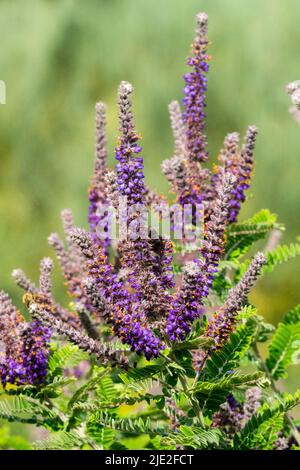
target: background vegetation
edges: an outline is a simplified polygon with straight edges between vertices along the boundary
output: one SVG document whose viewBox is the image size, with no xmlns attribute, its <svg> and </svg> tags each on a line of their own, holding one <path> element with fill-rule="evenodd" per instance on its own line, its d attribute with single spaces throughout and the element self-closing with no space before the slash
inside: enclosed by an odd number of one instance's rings
<svg viewBox="0 0 300 470">
<path fill-rule="evenodd" d="M 94 102 L 101 99 L 109 105 L 108 121 L 111 164 L 117 131 L 116 89 L 120 81 L 125 79 L 134 83 L 137 127 L 142 134 L 147 181 L 160 191 L 168 191 L 167 185 L 159 170 L 160 162 L 171 155 L 172 143 L 168 120 L 167 105 L 174 98 L 180 99 L 186 56 L 193 36 L 194 16 L 201 9 L 209 13 L 212 62 L 208 98 L 208 122 L 209 148 L 212 159 L 216 156 L 226 132 L 237 130 L 243 134 L 247 125 L 254 123 L 261 129 L 256 154 L 257 164 L 251 194 L 241 216 L 247 216 L 265 206 L 280 215 L 280 220 L 288 226 L 284 241 L 292 241 L 300 233 L 299 210 L 300 128 L 288 113 L 289 101 L 283 88 L 289 81 L 300 78 L 300 2 L 296 0 L 161 0 L 25 0 L 1 0 L 0 5 L 0 79 L 7 83 L 7 104 L 0 107 L 0 241 L 1 250 L 0 285 L 12 294 L 17 304 L 19 293 L 10 278 L 12 268 L 21 267 L 36 280 L 39 258 L 50 252 L 45 238 L 52 231 L 58 230 L 60 210 L 65 207 L 73 208 L 78 224 L 86 224 L 88 178 L 92 171 Z M 276 273 L 265 277 L 254 294 L 261 313 L 275 324 L 284 312 L 300 301 L 299 286 L 299 264 L 296 260 L 279 268 Z"/>
</svg>

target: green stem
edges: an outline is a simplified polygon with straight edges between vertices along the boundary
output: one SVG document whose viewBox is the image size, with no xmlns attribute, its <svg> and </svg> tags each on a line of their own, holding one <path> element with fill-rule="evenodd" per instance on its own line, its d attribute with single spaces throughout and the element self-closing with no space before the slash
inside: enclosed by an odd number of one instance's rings
<svg viewBox="0 0 300 470">
<path fill-rule="evenodd" d="M 200 374 L 202 371 L 204 366 L 205 366 L 207 358 L 208 358 L 209 354 L 209 352 L 206 352 L 200 364 L 199 363 L 198 371 L 195 376 L 193 384 L 193 388 L 194 388 L 198 381 L 200 376 Z"/>
<path fill-rule="evenodd" d="M 189 400 L 191 404 L 195 414 L 199 421 L 201 427 L 205 428 L 205 424 L 203 414 L 200 406 L 196 399 L 190 395 L 189 388 L 186 379 L 181 375 L 179 375 L 179 378 L 182 385 L 183 389 Z M 181 364 L 177 362 L 177 360 L 172 356 L 171 355 L 172 359 L 171 358 L 167 356 L 163 356 L 166 361 L 170 363 L 174 362 L 181 366 Z"/>
<path fill-rule="evenodd" d="M 201 427 L 205 429 L 205 424 L 203 414 L 198 402 L 190 394 L 188 387 L 188 385 L 185 378 L 181 376 L 179 376 L 180 381 L 182 385 L 183 389 L 189 400 L 195 413 L 195 414 L 199 421 Z"/>
</svg>

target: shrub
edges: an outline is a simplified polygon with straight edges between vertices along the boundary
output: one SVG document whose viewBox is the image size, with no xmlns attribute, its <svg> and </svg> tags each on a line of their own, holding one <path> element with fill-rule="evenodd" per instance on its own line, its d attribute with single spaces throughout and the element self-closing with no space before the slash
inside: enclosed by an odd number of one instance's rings
<svg viewBox="0 0 300 470">
<path fill-rule="evenodd" d="M 70 298 L 67 308 L 53 298 L 51 278 L 53 263 L 49 257 L 41 260 L 39 285 L 34 285 L 19 268 L 13 272 L 13 277 L 25 293 L 23 299 L 31 319 L 28 323 L 5 292 L 0 293 L 1 333 L 0 374 L 2 385 L 0 404 L 0 417 L 12 421 L 35 424 L 50 431 L 49 438 L 34 445 L 39 449 L 125 449 L 132 446 L 132 437 L 137 438 L 138 445 L 147 449 L 298 449 L 300 444 L 297 423 L 288 412 L 300 402 L 300 390 L 292 395 L 280 392 L 277 381 L 287 376 L 287 367 L 299 362 L 300 342 L 300 305 L 287 313 L 276 329 L 265 321 L 248 299 L 248 294 L 260 275 L 271 271 L 279 264 L 300 254 L 300 244 L 279 245 L 282 226 L 268 210 L 262 210 L 246 221 L 238 222 L 238 215 L 250 184 L 254 163 L 254 150 L 257 133 L 256 126 L 249 126 L 241 146 L 236 132 L 227 135 L 217 163 L 209 170 L 206 164 L 208 159 L 205 123 L 207 76 L 210 58 L 208 54 L 207 15 L 201 12 L 197 17 L 196 35 L 188 62 L 189 72 L 185 74 L 183 113 L 178 102 L 172 102 L 169 107 L 174 140 L 174 156 L 163 162 L 162 169 L 170 184 L 172 202 L 148 188 L 144 181 L 142 150 L 134 123 L 132 109 L 132 85 L 123 81 L 119 88 L 119 140 L 115 151 L 117 163 L 114 171 L 108 170 L 105 131 L 105 104 L 96 104 L 96 151 L 95 168 L 89 190 L 88 230 L 75 227 L 71 210 L 64 210 L 62 214 L 65 242 L 56 233 L 48 237 L 61 268 Z M 296 118 L 299 106 L 299 86 L 295 82 L 288 87 L 294 106 L 292 111 Z M 268 236 L 264 250 L 251 257 L 253 245 Z M 261 344 L 268 342 L 267 358 L 261 354 Z"/>
</svg>

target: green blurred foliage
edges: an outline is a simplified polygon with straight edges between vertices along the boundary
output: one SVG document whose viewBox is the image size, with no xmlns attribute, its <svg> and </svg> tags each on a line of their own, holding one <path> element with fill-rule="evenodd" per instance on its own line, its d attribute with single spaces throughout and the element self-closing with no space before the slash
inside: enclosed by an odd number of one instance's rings
<svg viewBox="0 0 300 470">
<path fill-rule="evenodd" d="M 31 446 L 26 439 L 20 436 L 21 435 L 16 435 L 12 434 L 11 429 L 9 426 L 5 425 L 1 427 L 0 428 L 0 449 L 3 450 L 31 450 Z"/>
<path fill-rule="evenodd" d="M 195 13 L 202 10 L 209 14 L 212 62 L 209 77 L 208 108 L 209 153 L 214 158 L 217 154 L 225 134 L 235 130 L 244 133 L 247 125 L 254 123 L 261 129 L 256 154 L 257 164 L 251 194 L 242 215 L 247 216 L 265 206 L 279 215 L 288 228 L 284 238 L 288 242 L 300 233 L 299 210 L 300 128 L 288 113 L 289 102 L 284 89 L 287 82 L 300 78 L 299 54 L 300 34 L 300 0 L 162 0 L 59 0 L 1 0 L 0 5 L 0 78 L 7 83 L 7 104 L 0 106 L 0 233 L 1 255 L 0 285 L 11 293 L 18 304 L 19 293 L 10 278 L 11 269 L 21 266 L 33 279 L 37 278 L 39 258 L 50 253 L 46 240 L 48 234 L 59 229 L 59 211 L 66 206 L 72 208 L 78 224 L 86 224 L 88 179 L 93 166 L 93 111 L 95 102 L 100 99 L 109 104 L 108 127 L 111 165 L 117 134 L 116 92 L 119 82 L 124 79 L 135 85 L 135 105 L 137 128 L 142 134 L 147 181 L 158 190 L 167 191 L 167 185 L 160 171 L 160 162 L 172 154 L 172 142 L 166 105 L 173 99 L 181 99 L 182 75 L 185 70 L 185 61 L 193 35 Z M 299 286 L 299 263 L 293 261 L 262 281 L 253 297 L 267 319 L 276 322 L 285 310 L 300 301 Z M 62 296 L 62 289 L 57 286 L 57 295 Z"/>
</svg>

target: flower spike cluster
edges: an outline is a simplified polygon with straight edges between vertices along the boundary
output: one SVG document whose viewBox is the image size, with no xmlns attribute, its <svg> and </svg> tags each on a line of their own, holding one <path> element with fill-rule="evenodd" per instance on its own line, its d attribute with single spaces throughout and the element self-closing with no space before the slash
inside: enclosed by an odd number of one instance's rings
<svg viewBox="0 0 300 470">
<path fill-rule="evenodd" d="M 25 328 L 19 326 L 15 309 L 8 315 L 7 302 L 2 296 L 2 308 L 6 313 L 0 322 L 6 344 L 5 363 L 1 370 L 4 381 L 13 380 L 21 382 L 25 379 L 9 378 L 8 364 L 13 357 L 23 365 L 19 377 L 26 371 L 28 381 L 41 380 L 45 375 L 50 331 L 66 337 L 80 348 L 95 354 L 100 361 L 117 362 L 107 349 L 100 347 L 101 329 L 107 323 L 111 328 L 110 342 L 118 338 L 133 351 L 149 360 L 158 356 L 171 343 L 184 340 L 191 330 L 194 321 L 203 315 L 205 301 L 211 291 L 224 251 L 227 226 L 236 220 L 248 187 L 254 163 L 253 154 L 257 131 L 254 125 L 248 128 L 244 144 L 240 150 L 238 133 L 227 134 L 219 159 L 219 163 L 212 172 L 203 166 L 208 159 L 205 117 L 208 64 L 208 18 L 204 12 L 197 15 L 196 35 L 188 62 L 190 70 L 185 76 L 183 111 L 178 101 L 172 101 L 169 110 L 174 140 L 173 158 L 163 161 L 162 168 L 175 195 L 176 208 L 171 210 L 166 199 L 145 185 L 142 151 L 135 126 L 132 107 L 133 86 L 124 80 L 118 88 L 119 122 L 119 135 L 115 152 L 116 164 L 114 172 L 107 168 L 106 106 L 100 102 L 96 104 L 96 124 L 95 165 L 90 187 L 88 213 L 89 231 L 76 228 L 71 210 L 65 209 L 61 215 L 65 241 L 55 232 L 47 239 L 54 250 L 63 274 L 70 300 L 67 307 L 59 305 L 53 298 L 51 276 L 53 264 L 49 258 L 44 258 L 41 263 L 40 283 L 36 285 L 28 279 L 22 270 L 14 270 L 13 276 L 17 283 L 25 292 L 25 299 L 34 321 Z M 184 230 L 180 241 L 183 248 L 180 269 L 175 273 L 173 262 L 177 262 L 172 235 L 158 233 L 158 227 L 148 227 L 148 209 L 152 204 L 161 221 L 166 213 L 170 219 L 171 232 L 175 234 L 177 227 L 177 206 L 181 215 L 188 208 L 192 228 L 202 216 L 204 231 L 200 249 L 186 257 L 185 250 L 188 241 Z M 235 316 L 240 304 L 235 300 L 244 298 L 264 262 L 260 254 L 250 267 L 245 277 L 229 295 L 228 299 L 208 328 L 207 335 L 215 339 L 217 348 L 225 342 L 235 325 Z M 114 209 L 114 215 L 120 230 L 119 240 L 111 240 L 109 207 Z M 33 363 L 41 372 L 34 378 L 30 370 Z M 291 92 L 294 101 L 297 90 Z"/>
<path fill-rule="evenodd" d="M 51 305 L 43 296 L 40 295 L 30 296 L 27 301 L 29 310 L 35 319 L 35 324 L 43 323 L 53 331 L 62 336 L 70 340 L 74 344 L 75 344 L 81 349 L 95 355 L 98 360 L 103 364 L 109 364 L 113 366 L 117 365 L 123 367 L 128 363 L 126 357 L 122 354 L 117 355 L 115 351 L 111 351 L 109 347 L 82 333 L 76 329 L 55 317 L 55 306 Z"/>
<path fill-rule="evenodd" d="M 92 239 L 88 233 L 80 229 L 76 229 L 73 233 L 73 240 L 77 243 L 86 259 L 88 274 L 91 279 L 99 288 L 99 293 L 107 306 L 110 313 L 107 321 L 112 325 L 113 331 L 122 341 L 130 346 L 135 351 L 139 354 L 144 353 L 147 358 L 155 357 L 163 347 L 161 342 L 147 326 L 145 315 L 139 307 L 139 303 L 134 303 L 134 298 L 132 298 L 122 284 L 118 277 L 113 271 L 112 267 L 108 262 L 103 252 L 100 247 L 97 253 L 94 252 Z"/>
<path fill-rule="evenodd" d="M 166 289 L 172 287 L 172 280 L 171 265 L 172 259 L 170 245 L 167 241 L 158 239 L 158 243 L 154 245 L 144 227 L 144 220 L 139 215 L 141 208 L 145 207 L 147 190 L 144 184 L 143 161 L 142 157 L 137 155 L 141 152 L 141 148 L 138 144 L 138 136 L 135 130 L 133 118 L 131 97 L 134 89 L 128 82 L 122 82 L 119 88 L 119 102 L 120 144 L 116 151 L 116 158 L 119 162 L 116 166 L 118 177 L 117 181 L 119 197 L 126 197 L 128 208 L 125 221 L 129 231 L 128 238 L 119 242 L 119 253 L 122 266 L 128 270 L 128 282 L 134 292 L 135 301 L 140 303 L 143 309 L 143 315 L 156 318 L 162 316 L 169 301 Z M 131 234 L 130 230 L 133 226 L 136 233 Z"/>
<path fill-rule="evenodd" d="M 247 296 L 261 273 L 281 261 L 297 254 L 298 244 L 278 246 L 281 227 L 276 221 L 276 216 L 264 210 L 242 223 L 237 221 L 252 177 L 257 128 L 249 125 L 242 145 L 238 132 L 227 133 L 216 163 L 207 169 L 206 102 L 208 64 L 208 16 L 201 12 L 197 17 L 196 35 L 188 61 L 189 71 L 184 77 L 185 83 L 183 104 L 172 100 L 169 110 L 174 142 L 173 155 L 161 164 L 173 194 L 170 200 L 145 184 L 142 150 L 133 115 L 133 86 L 124 80 L 118 88 L 118 137 L 115 151 L 116 167 L 112 170 L 107 167 L 106 105 L 96 103 L 96 135 L 94 171 L 88 193 L 87 229 L 76 227 L 70 208 L 60 213 L 64 237 L 52 232 L 48 240 L 56 255 L 69 298 L 62 305 L 56 301 L 52 283 L 53 260 L 45 256 L 41 261 L 39 281 L 33 283 L 21 269 L 15 269 L 11 275 L 24 292 L 22 313 L 15 307 L 8 294 L 0 290 L 0 418 L 41 425 L 51 432 L 49 438 L 37 446 L 43 448 L 119 449 L 119 440 L 131 446 L 127 433 L 133 430 L 137 434 L 150 433 L 146 448 L 191 449 L 262 449 L 287 450 L 300 448 L 299 428 L 288 411 L 300 402 L 300 390 L 292 395 L 279 392 L 276 382 L 286 374 L 286 367 L 297 362 L 297 341 L 300 323 L 298 306 L 287 314 L 277 329 L 255 314 Z M 297 81 L 287 87 L 293 106 L 293 115 L 300 121 L 300 87 Z M 254 243 L 269 232 L 264 252 L 245 260 Z M 269 341 L 267 360 L 261 354 L 257 343 Z M 122 419 L 123 406 L 130 407 L 130 419 Z M 112 429 L 118 430 L 105 437 L 103 433 Z M 259 387 L 267 389 L 263 395 Z"/>
<path fill-rule="evenodd" d="M 40 292 L 46 295 L 51 296 L 52 290 L 52 283 L 51 276 L 53 268 L 53 263 L 51 259 L 46 257 L 41 260 L 40 267 L 40 277 L 39 288 Z"/>
</svg>

